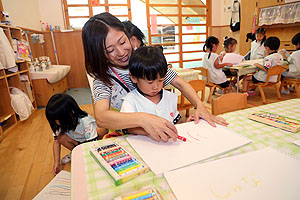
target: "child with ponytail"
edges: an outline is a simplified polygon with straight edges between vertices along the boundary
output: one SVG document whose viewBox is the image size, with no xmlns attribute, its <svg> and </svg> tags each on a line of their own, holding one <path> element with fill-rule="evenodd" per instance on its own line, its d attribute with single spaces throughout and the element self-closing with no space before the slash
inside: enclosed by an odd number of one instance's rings
<svg viewBox="0 0 300 200">
<path fill-rule="evenodd" d="M 208 69 L 210 82 L 211 82 L 218 85 L 222 88 L 225 88 L 228 92 L 232 92 L 232 89 L 228 80 L 225 74 L 222 70 L 223 67 L 228 66 L 232 66 L 232 63 L 222 63 L 221 65 L 221 62 L 217 53 L 216 52 L 218 48 L 219 42 L 218 38 L 217 38 L 213 36 L 209 36 L 206 41 L 203 50 L 206 52 L 203 58 L 203 66 Z"/>
</svg>

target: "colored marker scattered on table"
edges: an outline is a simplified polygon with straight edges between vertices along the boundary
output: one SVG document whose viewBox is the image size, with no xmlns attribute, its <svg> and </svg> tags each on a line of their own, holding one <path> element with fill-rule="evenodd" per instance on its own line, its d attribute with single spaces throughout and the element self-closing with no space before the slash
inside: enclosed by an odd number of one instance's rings
<svg viewBox="0 0 300 200">
<path fill-rule="evenodd" d="M 178 135 L 177 138 L 177 139 L 181 140 L 185 142 L 186 140 L 186 138 Z"/>
</svg>

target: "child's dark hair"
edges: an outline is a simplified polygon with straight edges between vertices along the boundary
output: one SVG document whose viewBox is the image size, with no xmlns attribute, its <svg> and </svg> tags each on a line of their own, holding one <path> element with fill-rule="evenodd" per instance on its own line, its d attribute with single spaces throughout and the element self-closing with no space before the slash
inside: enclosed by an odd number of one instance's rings
<svg viewBox="0 0 300 200">
<path fill-rule="evenodd" d="M 258 28 L 255 32 L 255 36 L 256 34 L 260 34 L 264 35 L 263 39 L 260 41 L 261 45 L 266 41 L 266 37 L 265 33 L 266 35 L 266 30 L 263 28 Z"/>
<path fill-rule="evenodd" d="M 206 51 L 207 48 L 211 51 L 212 51 L 213 44 L 217 44 L 215 45 L 219 44 L 219 42 L 218 38 L 217 38 L 213 36 L 209 36 L 206 40 L 204 45 L 203 47 L 203 51 L 207 52 Z M 208 60 L 209 59 L 211 54 L 212 53 L 210 52 L 208 56 Z"/>
<path fill-rule="evenodd" d="M 76 127 L 78 123 L 78 118 L 82 118 L 87 116 L 88 114 L 84 111 L 80 109 L 77 103 L 74 99 L 74 98 L 69 95 L 65 94 L 54 94 L 50 99 L 47 104 L 46 109 L 46 117 L 50 125 L 53 132 L 56 133 L 60 128 L 60 133 L 62 134 L 66 132 L 71 130 L 75 130 Z M 54 121 L 58 120 L 60 125 L 59 125 Z"/>
<path fill-rule="evenodd" d="M 292 42 L 294 45 L 298 45 L 300 42 L 300 32 L 298 33 L 292 38 Z"/>
<path fill-rule="evenodd" d="M 225 36 L 223 45 L 226 52 L 227 51 L 228 51 L 229 46 L 233 46 L 233 45 L 237 44 L 237 40 L 231 37 L 229 37 Z"/>
<path fill-rule="evenodd" d="M 167 62 L 162 51 L 160 47 L 154 46 L 146 46 L 138 48 L 136 51 L 134 51 L 130 59 L 129 64 L 129 70 L 133 77 L 150 80 L 154 80 L 157 79 L 157 75 L 159 74 L 161 78 L 165 77 L 168 68 L 167 66 Z"/>
<path fill-rule="evenodd" d="M 88 20 L 85 24 L 82 29 L 82 38 L 84 50 L 85 61 L 85 65 L 87 73 L 94 78 L 96 78 L 104 82 L 105 84 L 110 85 L 112 84 L 111 80 L 111 76 L 109 72 L 109 61 L 106 55 L 106 50 L 105 41 L 110 28 L 112 28 L 123 32 L 127 35 L 128 34 L 124 26 L 120 20 L 116 17 L 109 13 L 105 12 L 100 14 L 95 15 Z"/>
<path fill-rule="evenodd" d="M 127 31 L 130 39 L 133 35 L 134 36 L 141 42 L 141 46 L 142 46 L 146 45 L 144 43 L 145 36 L 143 32 L 135 25 L 130 21 L 124 21 L 122 22 L 125 27 L 125 28 Z"/>
<path fill-rule="evenodd" d="M 268 37 L 264 43 L 264 46 L 267 47 L 269 47 L 271 51 L 272 50 L 278 50 L 280 46 L 280 41 L 278 37 L 269 37 L 269 39 Z"/>
</svg>

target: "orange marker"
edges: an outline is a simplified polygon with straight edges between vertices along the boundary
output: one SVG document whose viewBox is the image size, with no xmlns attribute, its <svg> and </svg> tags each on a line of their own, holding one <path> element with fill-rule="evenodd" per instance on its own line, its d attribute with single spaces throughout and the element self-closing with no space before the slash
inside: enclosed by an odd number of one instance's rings
<svg viewBox="0 0 300 200">
<path fill-rule="evenodd" d="M 181 140 L 185 142 L 186 140 L 186 138 L 178 135 L 177 138 L 177 139 Z"/>
</svg>

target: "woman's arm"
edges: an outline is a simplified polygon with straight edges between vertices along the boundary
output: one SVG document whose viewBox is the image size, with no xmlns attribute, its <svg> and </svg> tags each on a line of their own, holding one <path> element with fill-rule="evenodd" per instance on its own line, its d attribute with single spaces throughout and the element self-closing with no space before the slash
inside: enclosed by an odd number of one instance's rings
<svg viewBox="0 0 300 200">
<path fill-rule="evenodd" d="M 151 137 L 157 141 L 168 141 L 169 138 L 171 138 L 175 141 L 177 138 L 177 131 L 174 125 L 168 121 L 160 117 L 150 114 L 138 112 L 134 113 L 122 113 L 110 110 L 109 107 L 109 100 L 105 99 L 98 101 L 95 105 L 95 115 L 96 121 L 98 126 L 116 130 L 128 128 L 128 129 L 132 128 L 136 128 L 140 127 L 144 129 Z M 139 132 L 135 132 L 133 133 L 139 134 Z M 141 134 L 145 134 L 143 131 Z"/>
<path fill-rule="evenodd" d="M 191 85 L 182 79 L 181 77 L 177 76 L 172 82 L 171 84 L 182 92 L 182 93 L 195 107 L 196 108 L 194 116 L 190 116 L 192 117 L 188 120 L 194 119 L 196 124 L 197 122 L 198 124 L 199 118 L 203 118 L 204 119 L 213 126 L 215 127 L 216 126 L 215 123 L 216 123 L 227 126 L 229 124 L 222 118 L 211 115 L 207 110 L 197 94 Z"/>
</svg>

